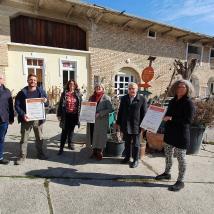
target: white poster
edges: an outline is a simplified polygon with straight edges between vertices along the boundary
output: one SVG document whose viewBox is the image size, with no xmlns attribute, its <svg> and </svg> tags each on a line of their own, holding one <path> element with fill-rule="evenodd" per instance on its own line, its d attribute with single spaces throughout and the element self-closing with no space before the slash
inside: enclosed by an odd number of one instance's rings
<svg viewBox="0 0 214 214">
<path fill-rule="evenodd" d="M 157 133 L 158 128 L 159 128 L 164 116 L 166 112 L 166 108 L 158 107 L 159 106 L 150 105 L 142 122 L 140 126 L 142 128 L 146 130 L 150 131 L 154 133 Z"/>
<path fill-rule="evenodd" d="M 95 102 L 82 102 L 81 106 L 80 119 L 81 122 L 94 123 L 95 123 L 96 109 L 97 103 Z"/>
<path fill-rule="evenodd" d="M 26 99 L 26 113 L 28 117 L 28 120 L 27 121 L 44 120 L 45 118 L 45 112 L 44 101 L 43 103 L 44 98 L 34 98 L 30 99 Z"/>
</svg>

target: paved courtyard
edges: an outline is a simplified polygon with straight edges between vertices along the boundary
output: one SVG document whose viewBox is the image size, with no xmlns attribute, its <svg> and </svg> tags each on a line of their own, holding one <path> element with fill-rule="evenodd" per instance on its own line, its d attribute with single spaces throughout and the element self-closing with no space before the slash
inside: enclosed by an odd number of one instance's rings
<svg viewBox="0 0 214 214">
<path fill-rule="evenodd" d="M 78 213 L 82 214 L 89 213 L 113 213 L 117 214 L 132 213 L 171 213 L 204 213 L 208 214 L 214 213 L 214 146 L 205 144 L 198 155 L 188 156 L 188 168 L 186 178 L 185 188 L 181 191 L 176 193 L 167 191 L 167 187 L 176 181 L 177 173 L 177 164 L 175 159 L 172 174 L 172 181 L 168 182 L 156 182 L 153 177 L 162 172 L 164 168 L 164 159 L 162 154 L 157 154 L 147 155 L 137 168 L 131 169 L 126 165 L 119 165 L 120 158 L 108 157 L 99 162 L 89 159 L 91 151 L 83 144 L 85 141 L 85 126 L 82 125 L 74 139 L 76 147 L 75 151 L 70 151 L 66 149 L 63 156 L 57 156 L 59 143 L 60 131 L 55 115 L 48 115 L 47 121 L 44 126 L 44 135 L 47 146 L 47 152 L 49 159 L 45 161 L 36 159 L 33 134 L 30 140 L 28 147 L 28 157 L 24 164 L 16 167 L 12 162 L 17 158 L 20 137 L 19 130 L 19 125 L 16 123 L 9 128 L 6 140 L 6 155 L 11 161 L 8 166 L 0 166 L 0 214 L 63 214 Z M 213 130 L 208 130 L 207 135 L 208 140 L 213 142 Z"/>
</svg>

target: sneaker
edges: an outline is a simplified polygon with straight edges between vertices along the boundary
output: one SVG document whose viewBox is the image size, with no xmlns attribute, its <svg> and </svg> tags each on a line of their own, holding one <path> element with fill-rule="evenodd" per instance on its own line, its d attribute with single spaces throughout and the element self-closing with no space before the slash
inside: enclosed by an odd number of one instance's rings
<svg viewBox="0 0 214 214">
<path fill-rule="evenodd" d="M 120 164 L 121 162 L 121 164 L 125 164 L 129 163 L 130 159 L 128 158 L 123 158 L 125 159 L 121 160 Z"/>
<path fill-rule="evenodd" d="M 171 191 L 175 191 L 175 192 L 179 191 L 184 188 L 184 182 L 178 181 L 174 184 L 175 185 L 169 186 L 168 190 Z"/>
<path fill-rule="evenodd" d="M 170 180 L 171 178 L 171 174 L 168 174 L 164 172 L 164 173 L 159 175 L 155 177 L 155 180 L 165 180 L 163 179 Z"/>
<path fill-rule="evenodd" d="M 6 159 L 1 159 L 0 162 L 0 164 L 5 165 L 9 164 L 10 161 Z"/>
<path fill-rule="evenodd" d="M 136 160 L 131 163 L 130 164 L 130 168 L 134 168 L 138 167 L 139 162 Z"/>
</svg>

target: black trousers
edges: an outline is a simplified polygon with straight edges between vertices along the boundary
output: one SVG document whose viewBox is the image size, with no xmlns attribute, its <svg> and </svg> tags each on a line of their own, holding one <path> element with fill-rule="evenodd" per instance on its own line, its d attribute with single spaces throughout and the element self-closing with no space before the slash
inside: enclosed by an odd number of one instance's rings
<svg viewBox="0 0 214 214">
<path fill-rule="evenodd" d="M 92 146 L 93 141 L 93 137 L 94 127 L 94 123 L 90 123 L 90 136 L 91 142 L 90 142 Z"/>
<path fill-rule="evenodd" d="M 140 134 L 126 134 L 128 133 L 124 134 L 125 148 L 124 155 L 125 153 L 125 158 L 129 159 L 131 156 L 131 150 L 132 152 L 132 156 L 134 161 L 137 161 L 139 159 L 140 147 Z M 132 150 L 131 148 L 132 146 Z"/>
<path fill-rule="evenodd" d="M 68 144 L 71 144 L 74 132 L 75 127 L 77 123 L 77 114 L 75 114 L 67 113 L 65 119 L 65 125 L 64 129 L 62 129 L 60 144 L 60 149 L 63 149 L 67 139 L 68 139 Z"/>
</svg>

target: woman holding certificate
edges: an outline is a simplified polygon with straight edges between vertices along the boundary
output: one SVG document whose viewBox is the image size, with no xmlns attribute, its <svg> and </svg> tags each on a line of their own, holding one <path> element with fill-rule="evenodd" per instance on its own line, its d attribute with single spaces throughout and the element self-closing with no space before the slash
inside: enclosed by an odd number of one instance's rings
<svg viewBox="0 0 214 214">
<path fill-rule="evenodd" d="M 74 131 L 74 129 L 76 125 L 80 125 L 79 121 L 79 117 L 81 106 L 81 95 L 79 91 L 77 83 L 73 80 L 69 80 L 67 84 L 66 85 L 65 91 L 61 94 L 59 105 L 57 113 L 58 120 L 60 121 L 60 126 L 62 129 L 60 144 L 60 149 L 57 155 L 61 155 L 63 152 L 64 147 L 66 140 L 67 138 L 68 140 L 68 148 L 72 150 L 74 150 L 74 144 L 72 143 L 72 139 Z"/>
<path fill-rule="evenodd" d="M 87 126 L 87 138 L 88 142 L 92 145 L 93 151 L 91 158 L 95 158 L 98 160 L 102 160 L 103 154 L 103 149 L 105 148 L 107 140 L 107 136 L 108 122 L 109 115 L 113 110 L 110 97 L 104 94 L 104 87 L 100 84 L 95 85 L 95 89 L 93 94 L 89 99 L 90 102 L 96 102 L 97 104 L 96 110 L 95 123 L 88 123 Z"/>
<path fill-rule="evenodd" d="M 178 191 L 184 187 L 184 178 L 186 170 L 186 152 L 187 148 L 190 143 L 190 124 L 193 118 L 195 110 L 194 105 L 190 98 L 193 91 L 193 88 L 190 82 L 186 80 L 178 80 L 171 86 L 171 91 L 174 97 L 169 103 L 169 104 L 164 120 L 166 122 L 165 129 L 164 139 L 165 145 L 165 149 L 166 163 L 165 172 L 162 174 L 157 176 L 155 180 L 171 179 L 171 175 L 170 173 L 172 165 L 173 149 L 178 161 L 178 165 L 179 171 L 177 181 L 176 183 L 168 188 L 171 191 Z"/>
</svg>

